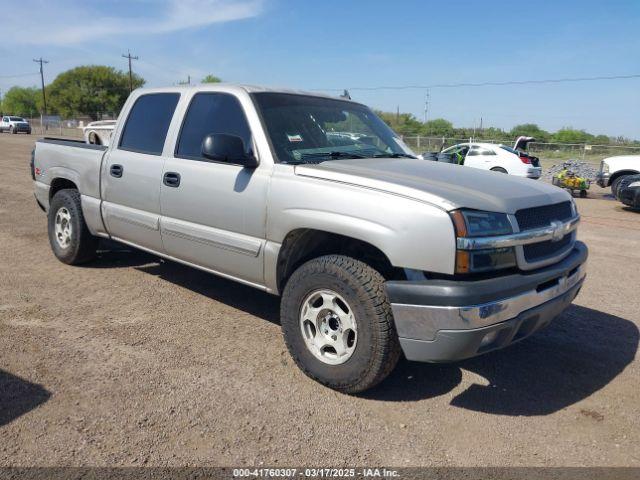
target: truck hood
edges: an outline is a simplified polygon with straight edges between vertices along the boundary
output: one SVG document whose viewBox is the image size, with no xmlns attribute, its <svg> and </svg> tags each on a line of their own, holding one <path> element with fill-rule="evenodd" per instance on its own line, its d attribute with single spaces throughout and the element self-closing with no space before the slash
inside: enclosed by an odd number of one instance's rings
<svg viewBox="0 0 640 480">
<path fill-rule="evenodd" d="M 468 208 L 513 214 L 519 209 L 561 202 L 570 200 L 570 195 L 561 189 L 539 181 L 473 168 L 409 158 L 366 158 L 327 161 L 316 165 L 308 164 L 295 166 L 296 175 L 355 185 L 411 198 L 435 205 L 446 210 L 461 208 Z"/>
</svg>

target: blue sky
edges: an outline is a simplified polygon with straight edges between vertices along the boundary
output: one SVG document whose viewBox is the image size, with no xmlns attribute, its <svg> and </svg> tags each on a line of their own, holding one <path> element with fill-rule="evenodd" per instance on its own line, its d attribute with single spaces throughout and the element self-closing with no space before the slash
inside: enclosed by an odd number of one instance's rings
<svg viewBox="0 0 640 480">
<path fill-rule="evenodd" d="M 378 109 L 409 111 L 422 119 L 426 92 L 421 89 L 360 91 L 352 87 L 420 85 L 443 83 L 499 81 L 640 74 L 640 1 L 548 1 L 542 2 L 464 1 L 204 0 L 24 0 L 3 5 L 0 14 L 0 88 L 3 92 L 12 85 L 39 85 L 38 75 L 9 77 L 38 71 L 32 59 L 42 56 L 51 62 L 45 66 L 46 81 L 51 81 L 57 73 L 80 64 L 107 64 L 125 70 L 127 61 L 119 56 L 129 50 L 140 57 L 133 68 L 147 80 L 147 86 L 171 85 L 190 76 L 196 81 L 209 72 L 231 82 L 310 89 L 352 88 L 351 97 Z M 459 126 L 472 126 L 483 118 L 483 125 L 507 128 L 519 123 L 532 122 L 552 131 L 567 125 L 609 135 L 621 135 L 640 139 L 640 78 L 623 80 L 557 84 L 431 89 L 429 118 L 445 117 Z"/>
</svg>

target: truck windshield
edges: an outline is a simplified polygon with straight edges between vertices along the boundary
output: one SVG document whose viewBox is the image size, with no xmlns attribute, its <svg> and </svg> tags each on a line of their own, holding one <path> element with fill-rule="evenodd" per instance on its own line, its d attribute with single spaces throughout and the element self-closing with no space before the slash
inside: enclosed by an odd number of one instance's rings
<svg viewBox="0 0 640 480">
<path fill-rule="evenodd" d="M 22 122 L 25 120 L 21 117 L 17 117 L 14 116 L 10 117 L 11 122 L 12 121 Z"/>
<path fill-rule="evenodd" d="M 289 164 L 314 163 L 330 160 L 350 158 L 394 157 L 414 157 L 413 153 L 391 129 L 366 106 L 352 102 L 335 99 L 296 94 L 262 92 L 251 94 L 261 115 L 276 156 L 276 161 Z"/>
</svg>

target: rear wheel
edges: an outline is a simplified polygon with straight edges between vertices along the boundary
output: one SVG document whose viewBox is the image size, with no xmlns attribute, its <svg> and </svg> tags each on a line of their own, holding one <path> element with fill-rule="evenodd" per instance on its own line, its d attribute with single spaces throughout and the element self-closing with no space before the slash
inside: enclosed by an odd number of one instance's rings
<svg viewBox="0 0 640 480">
<path fill-rule="evenodd" d="M 504 168 L 500 167 L 494 167 L 490 169 L 492 171 L 500 173 L 507 174 L 508 172 Z"/>
<path fill-rule="evenodd" d="M 357 393 L 373 387 L 387 377 L 395 366 L 400 356 L 400 349 L 390 306 L 384 288 L 384 278 L 376 271 L 364 263 L 349 257 L 338 255 L 328 255 L 311 260 L 296 270 L 288 281 L 284 290 L 281 305 L 281 322 L 285 341 L 291 355 L 298 366 L 307 376 L 333 389 L 347 393 Z"/>
<path fill-rule="evenodd" d="M 57 192 L 51 201 L 48 216 L 48 231 L 50 244 L 55 256 L 64 263 L 75 265 L 88 262 L 95 257 L 98 244 L 98 238 L 91 235 L 86 225 L 82 211 L 79 191 L 72 189 L 64 189 Z"/>
</svg>

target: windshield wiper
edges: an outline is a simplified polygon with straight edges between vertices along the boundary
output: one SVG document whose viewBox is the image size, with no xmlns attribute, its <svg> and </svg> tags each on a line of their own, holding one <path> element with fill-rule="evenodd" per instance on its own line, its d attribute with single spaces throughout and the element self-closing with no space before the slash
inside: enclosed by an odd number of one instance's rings
<svg viewBox="0 0 640 480">
<path fill-rule="evenodd" d="M 418 158 L 416 156 L 404 153 L 385 153 L 383 154 L 378 154 L 374 155 L 374 158 L 410 158 L 414 159 Z"/>
</svg>

